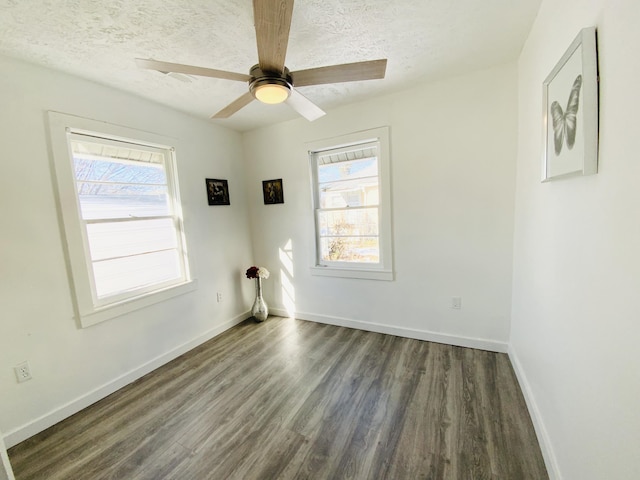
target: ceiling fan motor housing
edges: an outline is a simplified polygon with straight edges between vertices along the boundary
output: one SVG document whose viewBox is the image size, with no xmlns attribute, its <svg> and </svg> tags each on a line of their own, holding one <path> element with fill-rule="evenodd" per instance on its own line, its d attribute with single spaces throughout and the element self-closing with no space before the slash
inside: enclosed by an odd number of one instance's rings
<svg viewBox="0 0 640 480">
<path fill-rule="evenodd" d="M 250 91 L 256 99 L 265 103 L 279 103 L 287 99 L 293 86 L 293 82 L 288 68 L 285 67 L 283 73 L 273 72 L 267 72 L 262 70 L 258 65 L 254 65 L 250 71 L 251 80 L 249 82 L 249 87 Z M 260 90 L 266 87 L 270 87 L 281 92 L 277 100 L 271 101 L 265 99 Z"/>
</svg>

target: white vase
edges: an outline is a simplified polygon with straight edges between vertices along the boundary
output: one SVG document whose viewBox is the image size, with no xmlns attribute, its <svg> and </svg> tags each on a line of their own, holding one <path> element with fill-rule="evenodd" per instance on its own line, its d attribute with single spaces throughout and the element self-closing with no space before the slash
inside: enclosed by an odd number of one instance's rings
<svg viewBox="0 0 640 480">
<path fill-rule="evenodd" d="M 262 296 L 262 290 L 261 279 L 259 276 L 256 280 L 256 296 L 251 312 L 252 315 L 257 322 L 261 322 L 267 319 L 268 315 L 268 307 Z"/>
</svg>

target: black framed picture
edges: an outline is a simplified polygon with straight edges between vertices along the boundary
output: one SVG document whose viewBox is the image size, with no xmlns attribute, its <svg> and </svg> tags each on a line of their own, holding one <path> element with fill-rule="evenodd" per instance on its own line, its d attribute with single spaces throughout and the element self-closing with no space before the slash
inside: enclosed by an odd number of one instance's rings
<svg viewBox="0 0 640 480">
<path fill-rule="evenodd" d="M 263 181 L 263 190 L 264 204 L 283 204 L 284 202 L 283 192 L 282 179 L 275 179 Z"/>
<path fill-rule="evenodd" d="M 217 179 L 212 179 L 206 178 L 206 185 L 208 204 L 211 205 L 230 205 L 230 200 L 227 180 Z"/>
</svg>

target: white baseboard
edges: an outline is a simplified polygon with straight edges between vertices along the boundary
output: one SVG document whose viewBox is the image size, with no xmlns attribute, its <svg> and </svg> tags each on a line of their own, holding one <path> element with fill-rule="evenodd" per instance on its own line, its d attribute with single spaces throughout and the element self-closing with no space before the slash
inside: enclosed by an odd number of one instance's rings
<svg viewBox="0 0 640 480">
<path fill-rule="evenodd" d="M 508 344 L 504 342 L 479 338 L 467 337 L 445 334 L 423 330 L 412 329 L 390 325 L 350 319 L 340 317 L 330 316 L 300 312 L 295 312 L 294 317 L 298 319 L 368 331 L 433 342 L 497 352 L 505 354 L 508 350 Z M 270 312 L 276 315 L 286 317 L 291 316 L 285 309 L 270 308 Z"/>
<path fill-rule="evenodd" d="M 222 324 L 215 327 L 201 335 L 153 359 L 93 390 L 71 401 L 32 421 L 5 434 L 4 439 L 7 449 L 63 420 L 111 394 L 165 364 L 220 334 L 251 316 L 250 312 L 245 312 Z"/>
<path fill-rule="evenodd" d="M 509 343 L 508 354 L 525 399 L 530 414 L 545 463 L 550 480 L 562 480 L 562 476 L 560 472 L 556 458 L 552 448 L 548 434 L 541 415 L 525 373 L 517 355 L 511 344 Z"/>
<path fill-rule="evenodd" d="M 0 480 L 15 480 L 15 479 L 10 463 L 4 442 L 0 434 L 0 456 L 1 460 L 0 465 Z"/>
</svg>

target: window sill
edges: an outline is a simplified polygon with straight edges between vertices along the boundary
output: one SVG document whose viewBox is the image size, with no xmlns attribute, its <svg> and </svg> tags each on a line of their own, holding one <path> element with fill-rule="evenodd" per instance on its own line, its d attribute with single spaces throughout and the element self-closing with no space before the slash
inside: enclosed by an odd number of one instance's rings
<svg viewBox="0 0 640 480">
<path fill-rule="evenodd" d="M 197 289 L 197 280 L 194 279 L 181 284 L 169 287 L 162 290 L 149 293 L 120 302 L 96 308 L 88 312 L 80 313 L 80 324 L 82 329 L 110 319 L 166 300 L 195 290 Z"/>
<path fill-rule="evenodd" d="M 319 266 L 310 267 L 312 275 L 344 278 L 365 279 L 371 280 L 394 281 L 394 276 L 393 271 L 389 270 L 372 270 L 348 268 L 327 267 Z"/>
</svg>

